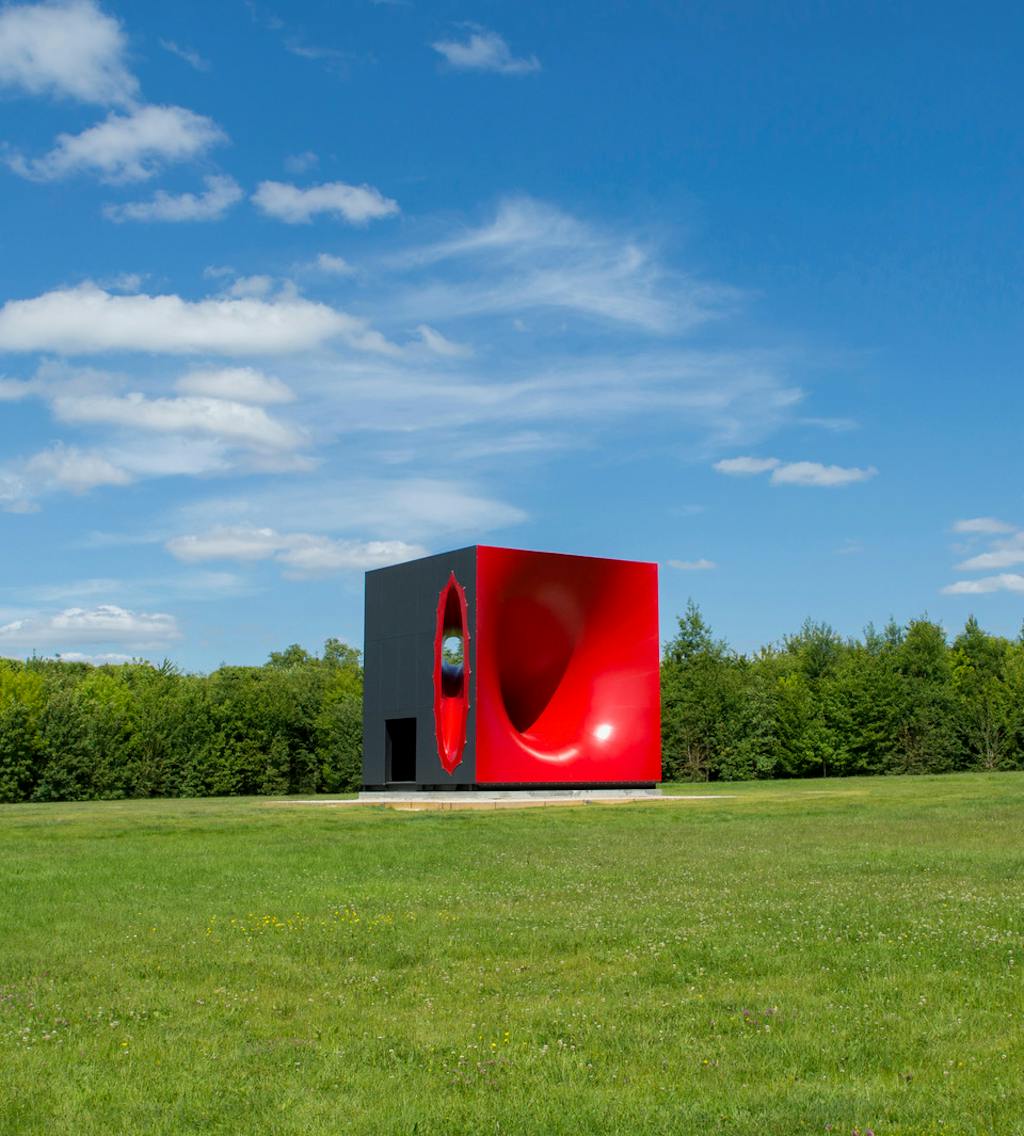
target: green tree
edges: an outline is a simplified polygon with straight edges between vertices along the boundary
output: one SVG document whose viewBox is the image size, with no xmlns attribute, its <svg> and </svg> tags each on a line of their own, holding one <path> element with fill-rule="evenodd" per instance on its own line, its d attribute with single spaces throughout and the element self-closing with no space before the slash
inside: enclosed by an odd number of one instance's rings
<svg viewBox="0 0 1024 1136">
<path fill-rule="evenodd" d="M 706 780 L 719 775 L 723 760 L 729 753 L 737 728 L 742 700 L 741 666 L 723 642 L 715 639 L 696 604 L 691 599 L 684 613 L 679 619 L 677 635 L 666 644 L 661 678 L 662 708 L 663 768 L 666 779 Z"/>
</svg>

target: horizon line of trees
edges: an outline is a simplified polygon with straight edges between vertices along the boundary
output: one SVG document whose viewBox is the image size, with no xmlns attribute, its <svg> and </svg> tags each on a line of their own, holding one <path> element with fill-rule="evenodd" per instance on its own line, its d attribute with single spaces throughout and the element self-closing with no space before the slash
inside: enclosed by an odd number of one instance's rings
<svg viewBox="0 0 1024 1136">
<path fill-rule="evenodd" d="M 716 780 L 1024 769 L 1024 629 L 1016 641 L 984 632 L 972 614 L 951 643 L 941 625 L 923 616 L 901 626 L 892 620 L 881 630 L 869 624 L 862 638 L 843 638 L 827 624 L 807 620 L 798 632 L 749 656 L 736 653 L 714 636 L 692 599 L 678 622 L 677 634 L 666 645 L 661 669 L 663 761 L 665 779 Z"/>
<path fill-rule="evenodd" d="M 951 643 L 941 625 L 924 618 L 865 630 L 862 638 L 842 638 L 829 625 L 808 620 L 797 633 L 750 655 L 738 653 L 714 635 L 692 600 L 665 646 L 661 666 L 663 767 L 665 780 L 733 780 L 1024 768 L 1024 632 L 1016 641 L 984 632 L 972 615 Z M 362 669 L 358 650 L 329 638 L 319 656 L 295 645 L 271 654 L 263 666 L 223 666 L 207 675 L 184 673 L 169 662 L 102 665 L 35 657 L 22 661 L 0 658 L 0 802 L 339 792 L 359 788 L 362 769 Z"/>
</svg>

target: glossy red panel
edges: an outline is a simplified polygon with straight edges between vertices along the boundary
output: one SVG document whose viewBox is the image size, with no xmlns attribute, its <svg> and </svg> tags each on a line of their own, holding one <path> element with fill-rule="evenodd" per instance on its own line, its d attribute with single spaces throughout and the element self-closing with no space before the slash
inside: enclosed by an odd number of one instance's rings
<svg viewBox="0 0 1024 1136">
<path fill-rule="evenodd" d="M 657 566 L 652 564 L 482 547 L 477 548 L 476 627 L 476 778 L 478 783 L 654 782 L 661 777 Z"/>
<path fill-rule="evenodd" d="M 465 747 L 469 700 L 469 630 L 466 594 L 453 572 L 439 596 L 434 647 L 434 703 L 435 729 L 439 758 L 446 773 L 451 774 L 462 761 Z M 457 635 L 462 641 L 462 661 L 457 664 L 446 660 L 444 652 L 445 639 Z"/>
</svg>

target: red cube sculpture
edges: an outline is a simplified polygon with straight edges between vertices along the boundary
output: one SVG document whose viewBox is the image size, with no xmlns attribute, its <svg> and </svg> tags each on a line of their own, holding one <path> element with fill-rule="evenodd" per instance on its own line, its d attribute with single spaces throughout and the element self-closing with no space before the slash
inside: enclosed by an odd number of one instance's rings
<svg viewBox="0 0 1024 1136">
<path fill-rule="evenodd" d="M 367 788 L 648 786 L 661 777 L 657 565 L 647 563 L 477 546 L 367 573 L 364 732 L 364 781 Z"/>
</svg>

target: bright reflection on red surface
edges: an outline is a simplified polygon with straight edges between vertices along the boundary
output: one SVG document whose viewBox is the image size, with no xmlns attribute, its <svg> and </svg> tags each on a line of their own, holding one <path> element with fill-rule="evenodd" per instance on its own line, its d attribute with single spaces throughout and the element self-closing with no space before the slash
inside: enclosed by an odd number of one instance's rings
<svg viewBox="0 0 1024 1136">
<path fill-rule="evenodd" d="M 660 779 L 660 712 L 656 565 L 481 547 L 477 551 L 477 705 L 476 746 L 477 780 L 481 783 L 515 783 L 653 781 Z"/>
<path fill-rule="evenodd" d="M 434 700 L 435 728 L 439 757 L 443 768 L 450 775 L 462 761 L 465 747 L 469 699 L 469 634 L 466 595 L 453 572 L 439 596 L 434 649 Z M 445 642 L 453 638 L 461 640 L 461 661 L 447 659 L 445 655 Z"/>
</svg>

